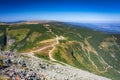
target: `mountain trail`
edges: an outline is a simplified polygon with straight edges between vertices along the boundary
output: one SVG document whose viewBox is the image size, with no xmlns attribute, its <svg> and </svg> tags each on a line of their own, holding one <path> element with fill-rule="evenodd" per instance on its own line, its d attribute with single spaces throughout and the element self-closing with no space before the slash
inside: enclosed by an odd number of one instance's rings
<svg viewBox="0 0 120 80">
<path fill-rule="evenodd" d="M 85 55 L 87 56 L 89 60 L 95 68 L 99 73 L 103 73 L 108 72 L 106 71 L 110 68 L 113 68 L 105 62 L 102 57 L 100 57 L 96 50 L 92 47 L 88 41 L 89 38 L 87 38 L 85 39 L 85 43 L 87 46 L 86 48 L 83 43 L 80 43 L 81 46 L 83 51 L 84 51 Z M 99 70 L 97 66 L 93 60 L 91 59 L 90 52 L 96 53 L 95 54 L 98 58 L 101 64 L 105 65 L 104 70 Z M 86 51 L 87 48 L 87 53 Z"/>
<path fill-rule="evenodd" d="M 52 53 L 54 50 L 56 45 L 59 44 L 59 36 L 54 33 L 48 26 L 46 26 L 46 30 L 47 28 L 49 32 L 52 32 L 50 33 L 56 37 L 55 39 L 55 43 L 49 45 L 38 49 L 36 50 L 24 53 L 21 54 L 27 54 L 32 57 L 33 57 L 35 52 L 38 52 L 46 49 L 50 47 L 54 47 L 48 52 L 49 58 L 51 61 L 58 61 L 56 60 L 52 57 Z"/>
</svg>

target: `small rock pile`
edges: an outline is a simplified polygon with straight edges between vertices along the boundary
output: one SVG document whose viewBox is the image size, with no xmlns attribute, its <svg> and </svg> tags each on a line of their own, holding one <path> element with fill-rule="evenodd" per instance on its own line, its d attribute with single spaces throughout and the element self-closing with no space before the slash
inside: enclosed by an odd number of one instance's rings
<svg viewBox="0 0 120 80">
<path fill-rule="evenodd" d="M 31 67 L 30 69 L 28 64 L 27 66 L 26 60 L 25 62 L 23 58 L 22 60 L 23 57 L 21 56 L 17 56 L 13 54 L 15 53 L 9 52 L 2 52 L 0 55 L 1 56 L 5 58 L 1 58 L 0 61 L 1 64 L 0 69 L 0 75 L 6 77 L 6 80 L 46 80 L 45 76 L 44 75 L 34 71 Z"/>
</svg>

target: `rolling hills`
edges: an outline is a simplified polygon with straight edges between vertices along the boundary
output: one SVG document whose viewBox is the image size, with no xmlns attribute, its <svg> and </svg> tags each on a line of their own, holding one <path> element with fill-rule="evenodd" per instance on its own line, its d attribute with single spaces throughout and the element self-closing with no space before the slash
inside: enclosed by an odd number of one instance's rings
<svg viewBox="0 0 120 80">
<path fill-rule="evenodd" d="M 81 69 L 91 72 L 98 75 L 104 76 L 113 80 L 119 80 L 120 78 L 120 52 L 120 34 L 112 34 L 99 31 L 87 28 L 81 27 L 74 25 L 69 24 L 61 22 L 43 22 L 45 23 L 31 24 L 8 24 L 0 25 L 0 47 L 2 51 L 10 51 L 15 52 L 19 54 L 22 53 L 28 54 L 32 53 L 31 54 L 40 58 L 56 62 L 62 64 L 64 64 L 65 63 L 78 68 Z"/>
</svg>

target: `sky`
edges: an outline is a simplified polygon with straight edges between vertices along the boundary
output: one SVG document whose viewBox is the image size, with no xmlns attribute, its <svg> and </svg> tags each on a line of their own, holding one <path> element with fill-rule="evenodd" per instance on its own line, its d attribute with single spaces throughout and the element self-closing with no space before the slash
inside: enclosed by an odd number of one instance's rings
<svg viewBox="0 0 120 80">
<path fill-rule="evenodd" d="M 119 23 L 120 21 L 120 0 L 0 0 L 0 21 L 5 22 L 9 22 L 23 20 L 29 20 L 27 21 L 36 20 L 55 20 L 59 21 L 76 22 L 112 22 Z"/>
</svg>

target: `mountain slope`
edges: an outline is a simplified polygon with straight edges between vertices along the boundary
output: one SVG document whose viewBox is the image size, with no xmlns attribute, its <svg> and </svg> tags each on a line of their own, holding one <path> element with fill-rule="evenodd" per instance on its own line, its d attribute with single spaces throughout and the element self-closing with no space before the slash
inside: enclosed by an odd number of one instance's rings
<svg viewBox="0 0 120 80">
<path fill-rule="evenodd" d="M 22 24 L 4 25 L 0 25 L 0 45 L 2 50 L 8 50 L 20 53 L 26 53 L 30 54 L 31 53 L 36 56 L 49 60 L 55 61 L 62 64 L 65 63 L 66 63 L 75 67 L 92 72 L 93 73 L 104 76 L 110 78 L 114 80 L 119 80 L 120 78 L 120 61 L 119 63 L 120 57 L 120 34 L 109 34 L 102 32 L 98 31 L 94 31 L 94 30 L 81 27 L 82 28 L 73 25 L 65 24 L 67 23 L 55 22 L 47 22 L 49 23 L 31 24 Z"/>
</svg>

